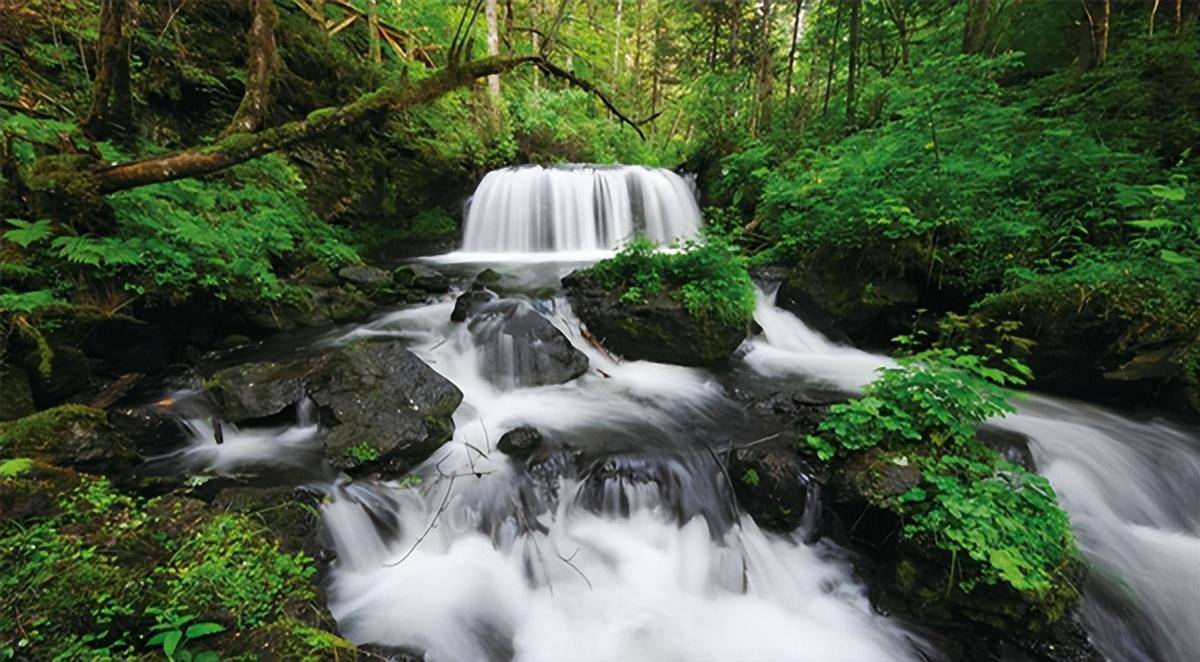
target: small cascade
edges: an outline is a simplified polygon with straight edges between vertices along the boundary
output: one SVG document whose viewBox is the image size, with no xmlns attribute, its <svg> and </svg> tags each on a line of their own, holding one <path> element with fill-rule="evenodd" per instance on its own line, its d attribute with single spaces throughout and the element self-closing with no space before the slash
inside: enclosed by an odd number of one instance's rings
<svg viewBox="0 0 1200 662">
<path fill-rule="evenodd" d="M 572 165 L 547 168 L 532 166 L 495 170 L 485 176 L 473 196 L 466 215 L 463 251 L 478 253 L 530 253 L 592 251 L 616 248 L 637 233 L 662 244 L 695 236 L 700 226 L 700 213 L 693 190 L 686 180 L 670 170 L 637 166 L 598 166 Z"/>
</svg>

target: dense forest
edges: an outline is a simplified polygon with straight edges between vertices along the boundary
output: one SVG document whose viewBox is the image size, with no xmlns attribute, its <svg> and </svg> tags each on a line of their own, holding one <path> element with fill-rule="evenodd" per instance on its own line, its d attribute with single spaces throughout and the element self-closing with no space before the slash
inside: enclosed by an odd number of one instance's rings
<svg viewBox="0 0 1200 662">
<path fill-rule="evenodd" d="M 0 0 L 0 659 L 698 659 L 1187 659 L 1200 645 L 1200 434 L 1200 1 L 1180 0 Z M 578 531 L 617 520 L 648 527 L 636 497 L 602 498 L 641 480 L 657 486 L 653 512 L 672 521 L 654 540 L 703 547 L 705 560 L 741 548 L 736 581 L 714 568 L 702 602 L 620 603 L 655 592 L 629 577 L 678 573 L 711 560 L 620 566 L 624 548 L 596 551 Z M 1080 496 L 1040 434 L 1123 440 L 1144 465 L 1095 451 L 1132 482 L 1159 474 L 1156 501 L 1112 507 L 1141 536 L 1178 536 L 1161 558 L 1138 546 L 1112 553 L 1086 507 L 1113 484 Z M 570 247 L 620 249 L 542 278 L 527 253 L 564 250 L 570 210 L 595 198 L 595 241 Z M 777 618 L 769 590 L 765 554 L 783 574 L 814 577 L 812 604 L 838 603 L 812 622 Z M 784 376 L 777 350 L 814 352 L 869 364 L 865 380 Z M 483 205 L 517 205 L 528 164 L 586 200 L 501 213 Z M 479 564 L 450 565 L 477 535 L 526 583 Z M 522 229 L 553 212 L 511 264 L 493 254 L 519 251 L 477 222 Z M 612 201 L 631 203 L 634 232 L 614 231 Z M 692 638 L 648 615 L 675 610 Z M 1151 559 L 1135 578 L 1110 557 Z M 677 208 L 696 206 L 698 231 L 677 219 Z M 311 427 L 316 450 L 288 440 Z M 508 335 L 502 359 L 484 338 Z"/>
</svg>

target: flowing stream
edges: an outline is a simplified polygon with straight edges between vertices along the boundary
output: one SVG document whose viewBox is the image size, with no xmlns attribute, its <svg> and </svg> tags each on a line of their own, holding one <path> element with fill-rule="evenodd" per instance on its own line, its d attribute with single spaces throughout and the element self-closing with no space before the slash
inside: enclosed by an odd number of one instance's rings
<svg viewBox="0 0 1200 662">
<path fill-rule="evenodd" d="M 908 626 L 874 611 L 845 551 L 826 541 L 809 542 L 819 503 L 795 532 L 785 537 L 763 532 L 733 501 L 728 476 L 710 448 L 751 443 L 764 432 L 731 395 L 726 374 L 671 365 L 615 360 L 586 341 L 565 297 L 554 293 L 560 277 L 593 257 L 576 252 L 610 249 L 641 224 L 658 240 L 692 235 L 699 225 L 695 201 L 685 181 L 670 173 L 640 168 L 507 169 L 487 175 L 469 207 L 464 252 L 440 260 L 468 279 L 486 266 L 502 274 L 499 290 L 552 322 L 590 361 L 587 373 L 562 385 L 524 386 L 503 371 L 519 359 L 510 354 L 497 361 L 492 337 L 450 320 L 454 297 L 399 310 L 319 341 L 337 344 L 368 336 L 394 336 L 465 393 L 451 441 L 405 479 L 388 482 L 339 478 L 321 484 L 329 496 L 320 508 L 336 555 L 328 576 L 329 606 L 343 634 L 356 643 L 420 652 L 435 660 L 687 659 L 896 660 L 938 658 L 935 648 Z M 1200 454 L 1196 432 L 1161 421 L 1138 421 L 1086 404 L 1031 395 L 1020 402 L 1020 413 L 993 424 L 1026 435 L 1038 466 L 1057 489 L 1094 571 L 1082 613 L 1096 644 L 1113 659 L 1186 660 L 1200 649 Z M 756 318 L 763 332 L 746 341 L 730 367 L 764 380 L 794 380 L 829 390 L 859 390 L 888 359 L 832 343 L 774 304 L 772 293 L 760 291 Z M 313 462 L 316 425 L 303 417 L 300 426 L 284 430 L 231 430 L 220 447 L 199 420 L 195 444 L 182 452 L 192 466 L 227 472 L 262 462 Z M 496 447 L 501 434 L 530 425 L 563 448 L 534 465 L 515 462 Z"/>
</svg>

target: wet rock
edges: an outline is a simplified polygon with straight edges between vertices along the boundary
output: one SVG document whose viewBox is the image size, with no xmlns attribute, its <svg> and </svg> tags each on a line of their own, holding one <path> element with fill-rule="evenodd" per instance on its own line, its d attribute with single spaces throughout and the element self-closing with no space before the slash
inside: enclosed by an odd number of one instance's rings
<svg viewBox="0 0 1200 662">
<path fill-rule="evenodd" d="M 522 460 L 531 456 L 542 445 L 544 438 L 540 431 L 530 426 L 522 426 L 506 432 L 500 439 L 497 446 L 501 451 L 517 460 Z"/>
<path fill-rule="evenodd" d="M 308 286 L 321 286 L 326 287 L 338 285 L 338 278 L 327 266 L 319 262 L 314 262 L 306 265 L 298 270 L 292 277 L 294 281 L 300 284 Z"/>
<path fill-rule="evenodd" d="M 343 266 L 338 272 L 339 278 L 356 285 L 371 288 L 384 285 L 392 282 L 392 274 L 382 269 L 364 264 Z"/>
<path fill-rule="evenodd" d="M 834 538 L 845 544 L 853 545 L 877 558 L 885 558 L 893 555 L 900 540 L 901 524 L 899 517 L 880 505 L 919 485 L 921 481 L 921 470 L 906 455 L 875 448 L 856 454 L 834 466 L 827 480 L 829 507 L 833 516 Z"/>
<path fill-rule="evenodd" d="M 187 442 L 189 434 L 177 417 L 164 407 L 155 405 L 148 405 L 137 407 L 118 407 L 109 410 L 109 419 L 114 429 L 129 439 L 138 453 L 144 457 L 152 457 L 164 454 L 182 446 Z"/>
<path fill-rule="evenodd" d="M 235 422 L 277 415 L 308 397 L 317 405 L 327 457 L 334 466 L 347 469 L 374 468 L 395 471 L 425 458 L 449 438 L 453 429 L 451 416 L 463 397 L 460 391 L 395 340 L 363 341 L 282 361 L 253 362 L 227 368 L 214 374 L 207 384 L 226 419 Z"/>
<path fill-rule="evenodd" d="M 575 272 L 563 279 L 574 311 L 587 326 L 590 333 L 609 350 L 629 359 L 654 361 L 689 366 L 711 366 L 725 362 L 739 346 L 747 334 L 747 326 L 727 324 L 714 319 L 697 319 L 690 316 L 676 298 L 662 294 L 639 303 L 623 302 L 617 293 L 589 279 L 580 272 Z"/>
<path fill-rule="evenodd" d="M 497 295 L 489 290 L 485 289 L 480 284 L 457 297 L 450 319 L 455 322 L 464 322 L 476 309 L 497 299 Z"/>
<path fill-rule="evenodd" d="M 816 495 L 816 484 L 813 479 L 813 471 L 796 452 L 783 443 L 775 443 L 734 450 L 729 459 L 728 471 L 739 504 L 761 526 L 769 530 L 784 533 L 790 532 L 801 526 Z"/>
<path fill-rule="evenodd" d="M 564 383 L 583 374 L 588 369 L 588 359 L 549 321 L 526 302 L 517 300 L 503 300 L 479 305 L 471 318 L 469 329 L 478 344 L 482 371 L 493 381 L 503 386 L 534 386 Z"/>
<path fill-rule="evenodd" d="M 836 342 L 845 342 L 868 348 L 889 348 L 893 337 L 910 329 L 913 312 L 919 301 L 919 292 L 909 283 L 902 280 L 873 278 L 858 265 L 823 265 L 815 269 L 798 269 L 788 272 L 780 283 L 776 296 L 776 305 L 796 315 L 810 327 Z"/>
<path fill-rule="evenodd" d="M 431 293 L 442 293 L 448 291 L 450 284 L 449 279 L 439 271 L 427 265 L 419 263 L 410 263 L 396 268 L 392 273 L 393 283 L 398 286 L 411 289 L 418 289 Z"/>
<path fill-rule="evenodd" d="M 977 432 L 977 436 L 980 441 L 997 452 L 1007 461 L 1022 467 L 1030 471 L 1036 472 L 1037 468 L 1029 444 L 1030 438 L 1025 434 L 990 425 L 982 425 Z"/>
<path fill-rule="evenodd" d="M 103 411 L 85 406 L 71 404 L 48 409 L 14 421 L 0 424 L 0 447 L 5 455 L 38 459 L 57 466 L 68 466 L 90 473 L 117 475 L 127 471 L 140 460 L 130 440 L 116 430 L 108 421 Z"/>
<path fill-rule="evenodd" d="M 32 414 L 35 410 L 31 385 L 28 376 L 21 368 L 6 364 L 0 363 L 0 421 L 14 420 Z"/>
<path fill-rule="evenodd" d="M 376 305 L 365 295 L 358 291 L 339 288 L 321 288 L 313 290 L 313 303 L 319 313 L 330 320 L 337 322 L 345 322 L 361 320 L 368 316 L 376 309 Z"/>
</svg>

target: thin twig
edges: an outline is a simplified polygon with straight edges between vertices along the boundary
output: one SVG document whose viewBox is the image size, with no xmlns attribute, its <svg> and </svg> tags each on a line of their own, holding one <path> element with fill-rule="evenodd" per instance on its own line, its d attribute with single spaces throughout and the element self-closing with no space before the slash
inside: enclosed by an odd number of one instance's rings
<svg viewBox="0 0 1200 662">
<path fill-rule="evenodd" d="M 564 557 L 556 551 L 557 557 L 565 563 L 584 579 L 590 591 L 594 591 L 594 588 L 590 580 L 572 561 L 577 555 L 580 550 L 577 546 L 577 549 L 572 553 L 570 557 Z"/>
<path fill-rule="evenodd" d="M 388 563 L 382 564 L 386 567 L 393 567 L 399 565 L 408 558 L 425 539 L 435 526 L 442 513 L 447 509 L 453 486 L 458 474 L 451 474 L 450 479 L 440 505 L 426 528 L 409 549 L 400 559 L 393 563 Z"/>
</svg>

